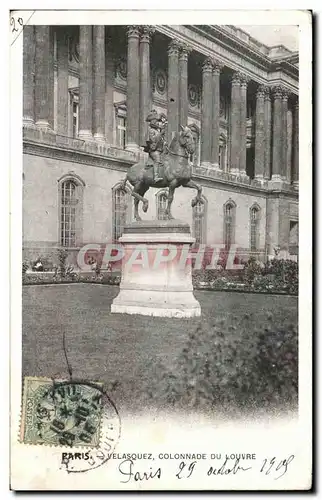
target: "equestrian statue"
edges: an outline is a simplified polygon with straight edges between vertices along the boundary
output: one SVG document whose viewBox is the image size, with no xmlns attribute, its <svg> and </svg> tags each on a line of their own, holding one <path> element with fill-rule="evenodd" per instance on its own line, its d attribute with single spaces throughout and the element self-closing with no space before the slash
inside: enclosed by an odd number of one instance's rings
<svg viewBox="0 0 322 500">
<path fill-rule="evenodd" d="M 146 192 L 150 187 L 161 188 L 169 188 L 167 203 L 165 214 L 166 219 L 173 219 L 171 212 L 171 207 L 173 200 L 175 189 L 181 186 L 196 189 L 198 193 L 191 202 L 192 208 L 199 202 L 203 203 L 201 186 L 191 180 L 192 174 L 192 166 L 189 160 L 195 151 L 195 143 L 190 126 L 180 126 L 180 131 L 174 133 L 169 147 L 165 140 L 167 122 L 165 114 L 159 115 L 157 111 L 153 110 L 147 116 L 146 121 L 149 124 L 148 135 L 144 151 L 150 154 L 147 162 L 139 162 L 130 167 L 122 184 L 124 191 L 128 181 L 132 187 L 131 194 L 134 198 L 134 217 L 137 222 L 141 220 L 138 211 L 139 202 L 141 201 L 143 205 L 143 211 L 147 213 L 148 207 L 148 201 L 144 196 Z"/>
</svg>

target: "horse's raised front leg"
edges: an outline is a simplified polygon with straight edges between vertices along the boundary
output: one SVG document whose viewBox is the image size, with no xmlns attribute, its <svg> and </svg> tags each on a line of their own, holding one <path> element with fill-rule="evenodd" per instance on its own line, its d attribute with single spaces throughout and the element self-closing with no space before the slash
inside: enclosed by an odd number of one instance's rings
<svg viewBox="0 0 322 500">
<path fill-rule="evenodd" d="M 203 202 L 202 197 L 202 187 L 198 184 L 191 180 L 189 181 L 183 185 L 183 187 L 194 188 L 192 189 L 197 189 L 197 193 L 196 197 L 193 198 L 191 202 L 191 206 L 194 207 L 199 202 Z"/>
<path fill-rule="evenodd" d="M 171 181 L 169 185 L 168 202 L 167 207 L 165 213 L 167 219 L 174 219 L 174 218 L 171 213 L 171 207 L 173 200 L 174 196 L 174 192 L 178 184 L 178 181 L 175 179 Z"/>
</svg>

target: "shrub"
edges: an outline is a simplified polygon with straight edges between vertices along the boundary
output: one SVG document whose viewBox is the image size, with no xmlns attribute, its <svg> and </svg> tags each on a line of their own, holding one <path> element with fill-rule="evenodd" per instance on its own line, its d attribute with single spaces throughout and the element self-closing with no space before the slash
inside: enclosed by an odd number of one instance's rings
<svg viewBox="0 0 322 500">
<path fill-rule="evenodd" d="M 204 269 L 193 272 L 192 278 L 194 288 L 202 287 L 204 283 L 215 290 L 236 290 L 242 288 L 247 291 L 274 293 L 283 293 L 296 294 L 298 291 L 298 263 L 291 260 L 274 259 L 265 264 L 256 260 L 253 256 L 245 264 L 244 268 L 238 271 L 221 269 L 217 270 L 210 270 Z"/>
<path fill-rule="evenodd" d="M 102 283 L 112 285 L 118 286 L 120 284 L 121 280 L 121 276 L 119 275 L 114 276 L 110 274 L 104 274 L 102 278 Z"/>
<path fill-rule="evenodd" d="M 68 252 L 63 248 L 59 248 L 57 254 L 58 252 L 58 259 L 59 267 L 57 271 L 58 271 L 61 277 L 65 277 L 66 276 L 67 264 Z"/>
<path fill-rule="evenodd" d="M 255 257 L 251 257 L 245 265 L 243 271 L 243 279 L 248 285 L 252 285 L 254 282 L 255 278 L 262 275 L 263 268 L 260 262 L 255 259 Z"/>
<path fill-rule="evenodd" d="M 23 277 L 25 276 L 27 269 L 28 271 L 29 265 L 25 260 L 22 264 L 22 273 Z"/>
<path fill-rule="evenodd" d="M 265 274 L 270 274 L 274 276 L 274 288 L 286 291 L 290 293 L 298 293 L 298 263 L 291 260 L 273 259 L 266 264 L 265 269 Z"/>
</svg>

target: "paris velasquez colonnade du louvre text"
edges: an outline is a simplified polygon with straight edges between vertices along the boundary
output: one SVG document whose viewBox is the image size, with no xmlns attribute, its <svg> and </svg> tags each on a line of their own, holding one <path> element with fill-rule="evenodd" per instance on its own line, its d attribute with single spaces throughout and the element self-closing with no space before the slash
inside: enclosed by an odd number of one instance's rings
<svg viewBox="0 0 322 500">
<path fill-rule="evenodd" d="M 175 192 L 174 218 L 190 223 L 197 245 L 235 244 L 242 253 L 264 260 L 277 254 L 282 258 L 298 259 L 298 53 L 281 46 L 265 46 L 235 26 L 25 26 L 23 33 L 23 206 L 24 210 L 23 245 L 25 259 L 50 258 L 57 253 L 57 247 L 67 247 L 72 261 L 76 262 L 77 253 L 85 244 L 116 242 L 122 233 L 124 224 L 133 220 L 133 201 L 129 192 L 121 190 L 121 182 L 130 166 L 148 156 L 143 150 L 147 135 L 147 116 L 152 109 L 167 118 L 166 138 L 168 143 L 182 124 L 191 126 L 196 145 L 195 152 L 190 160 L 193 164 L 193 179 L 203 187 L 203 202 L 192 208 L 190 202 L 195 193 L 182 187 Z M 167 189 L 150 189 L 147 193 L 150 219 L 163 218 L 167 200 Z"/>
</svg>

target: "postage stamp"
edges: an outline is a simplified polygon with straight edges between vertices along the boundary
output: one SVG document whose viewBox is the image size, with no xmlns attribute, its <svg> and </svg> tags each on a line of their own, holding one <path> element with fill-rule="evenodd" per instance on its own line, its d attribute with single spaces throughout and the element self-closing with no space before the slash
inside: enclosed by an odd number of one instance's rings
<svg viewBox="0 0 322 500">
<path fill-rule="evenodd" d="M 58 381 L 37 377 L 25 377 L 22 411 L 20 440 L 27 444 L 41 444 L 55 446 L 67 446 L 71 447 L 78 446 L 97 447 L 100 442 L 102 407 L 102 392 L 97 384 L 87 384 L 83 382 Z"/>
<path fill-rule="evenodd" d="M 109 10 L 54 10 L 12 11 L 10 15 L 11 59 L 10 91 L 12 320 L 11 325 L 11 432 L 12 464 L 11 483 L 14 489 L 190 490 L 309 489 L 311 482 L 311 360 L 311 198 L 312 89 L 311 11 L 125 11 Z"/>
</svg>

